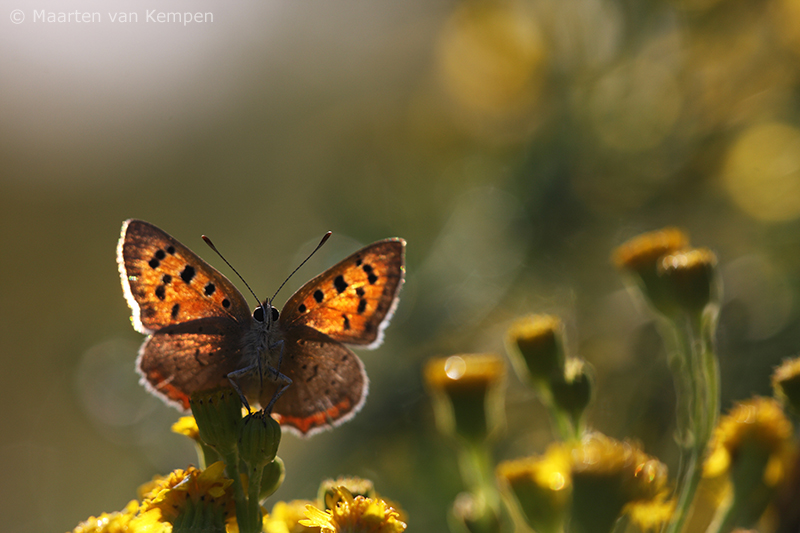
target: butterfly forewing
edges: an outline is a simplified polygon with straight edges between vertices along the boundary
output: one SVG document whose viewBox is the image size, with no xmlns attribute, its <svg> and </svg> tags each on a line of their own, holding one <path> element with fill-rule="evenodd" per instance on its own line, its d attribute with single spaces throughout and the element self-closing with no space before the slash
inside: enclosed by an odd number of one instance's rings
<svg viewBox="0 0 800 533">
<path fill-rule="evenodd" d="M 240 293 L 227 278 L 169 235 L 151 224 L 138 220 L 128 220 L 123 225 L 118 248 L 118 261 L 123 289 L 130 307 L 135 328 L 142 333 L 152 333 L 167 326 L 205 317 L 226 317 L 240 322 L 251 315 L 246 302 Z"/>
<path fill-rule="evenodd" d="M 350 419 L 363 405 L 367 391 L 367 379 L 363 364 L 355 354 L 342 344 L 317 331 L 305 326 L 297 326 L 285 338 L 284 363 L 280 369 L 292 380 L 292 384 L 275 403 L 272 413 L 280 423 L 306 436 L 342 423 Z M 261 405 L 268 405 L 279 385 L 270 381 L 263 384 L 260 401 Z"/>
<path fill-rule="evenodd" d="M 307 326 L 321 332 L 337 341 L 351 344 L 376 346 L 380 342 L 382 328 L 395 308 L 398 292 L 404 279 L 404 255 L 405 241 L 401 239 L 386 239 L 363 248 L 308 282 L 293 295 L 286 304 L 280 316 L 280 328 L 288 332 L 294 327 Z"/>
</svg>

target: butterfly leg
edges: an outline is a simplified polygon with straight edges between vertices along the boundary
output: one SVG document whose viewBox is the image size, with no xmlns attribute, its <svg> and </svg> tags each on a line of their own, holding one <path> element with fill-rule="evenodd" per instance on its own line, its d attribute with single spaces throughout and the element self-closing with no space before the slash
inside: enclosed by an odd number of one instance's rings
<svg viewBox="0 0 800 533">
<path fill-rule="evenodd" d="M 272 408 L 276 402 L 280 397 L 289 387 L 292 383 L 291 378 L 277 371 L 277 379 L 283 382 L 283 386 L 275 393 L 270 401 L 266 407 L 264 407 L 264 411 L 268 414 L 271 414 Z"/>
<path fill-rule="evenodd" d="M 280 369 L 282 365 L 282 361 L 285 341 L 281 339 L 272 345 L 269 346 L 270 352 L 276 348 L 280 347 L 278 358 L 278 362 L 276 368 L 272 369 L 276 377 L 280 374 Z"/>
<path fill-rule="evenodd" d="M 247 409 L 248 413 L 252 413 L 246 397 L 240 387 L 237 380 L 242 377 L 252 373 L 260 369 L 260 360 L 258 364 L 254 364 L 249 366 L 229 373 L 225 376 L 238 394 L 243 404 Z"/>
<path fill-rule="evenodd" d="M 282 362 L 284 347 L 284 340 L 280 340 L 270 346 L 269 348 L 271 352 L 276 348 L 280 348 L 278 354 L 278 362 L 275 368 L 269 367 L 269 368 L 274 374 L 275 379 L 283 382 L 283 386 L 276 391 L 269 403 L 264 409 L 266 413 L 271 413 L 272 408 L 276 402 L 292 383 L 292 379 L 280 372 Z"/>
</svg>

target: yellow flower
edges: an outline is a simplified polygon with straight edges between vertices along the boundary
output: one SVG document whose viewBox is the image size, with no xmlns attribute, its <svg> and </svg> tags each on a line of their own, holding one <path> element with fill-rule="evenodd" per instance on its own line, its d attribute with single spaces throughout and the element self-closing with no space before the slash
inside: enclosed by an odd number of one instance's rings
<svg viewBox="0 0 800 533">
<path fill-rule="evenodd" d="M 629 240 L 616 248 L 613 254 L 613 261 L 619 269 L 639 272 L 643 269 L 654 270 L 658 259 L 667 254 L 681 250 L 687 247 L 689 242 L 688 236 L 682 231 L 673 227 L 663 229 L 642 234 Z"/>
<path fill-rule="evenodd" d="M 129 524 L 138 511 L 139 506 L 137 500 L 133 500 L 127 504 L 123 511 L 110 513 L 103 513 L 98 517 L 93 516 L 82 522 L 73 530 L 73 533 L 125 533 L 131 531 L 136 531 L 129 528 Z"/>
<path fill-rule="evenodd" d="M 319 533 L 321 529 L 317 526 L 305 526 L 299 523 L 306 518 L 306 506 L 312 506 L 316 503 L 308 500 L 294 500 L 289 502 L 280 501 L 275 503 L 270 514 L 265 521 L 265 529 L 266 533 Z"/>
<path fill-rule="evenodd" d="M 718 485 L 719 505 L 712 524 L 723 524 L 720 530 L 729 530 L 733 527 L 753 528 L 773 500 L 779 485 L 786 477 L 796 460 L 792 438 L 792 426 L 776 399 L 757 397 L 750 400 L 736 404 L 727 415 L 721 418 L 713 437 L 710 455 L 704 465 L 703 475 Z"/>
<path fill-rule="evenodd" d="M 338 497 L 338 487 L 345 487 L 354 497 L 360 495 L 366 498 L 374 498 L 378 495 L 375 490 L 374 484 L 371 480 L 355 477 L 340 477 L 336 479 L 328 479 L 323 481 L 320 485 L 318 493 L 318 499 L 327 509 L 331 507 L 335 504 Z"/>
<path fill-rule="evenodd" d="M 675 499 L 667 499 L 667 490 L 657 496 L 652 500 L 632 502 L 626 506 L 625 512 L 633 523 L 642 531 L 646 533 L 652 532 L 656 533 L 661 530 L 663 526 L 671 520 L 675 509 L 676 503 Z"/>
<path fill-rule="evenodd" d="M 774 486 L 782 480 L 788 466 L 787 462 L 791 452 L 792 425 L 775 399 L 757 397 L 750 400 L 738 403 L 726 416 L 722 417 L 715 431 L 710 454 L 704 466 L 704 477 L 715 477 L 729 471 L 740 456 L 744 447 L 760 450 L 769 457 L 763 476 L 763 482 L 769 486 Z"/>
<path fill-rule="evenodd" d="M 354 497 L 345 487 L 339 487 L 332 495 L 332 500 L 336 503 L 327 511 L 323 511 L 312 505 L 306 505 L 306 518 L 299 523 L 309 527 L 319 527 L 322 532 L 341 533 L 400 533 L 406 530 L 407 525 L 399 519 L 400 513 L 381 499 L 374 499 L 361 496 Z"/>
<path fill-rule="evenodd" d="M 569 504 L 572 490 L 571 481 L 571 464 L 569 446 L 556 444 L 550 446 L 544 456 L 524 458 L 500 463 L 496 470 L 496 475 L 505 496 L 512 504 L 512 508 L 521 512 L 526 522 L 535 530 L 542 533 L 557 532 L 562 531 L 566 511 Z"/>
<path fill-rule="evenodd" d="M 186 436 L 195 441 L 195 442 L 199 442 L 199 432 L 196 421 L 193 416 L 184 416 L 172 425 L 171 430 L 175 433 Z"/>
<path fill-rule="evenodd" d="M 634 502 L 653 500 L 661 493 L 667 482 L 667 468 L 656 459 L 647 455 L 630 442 L 620 442 L 599 433 L 593 433 L 586 436 L 571 452 L 573 493 L 573 522 L 587 532 L 601 531 L 608 532 L 626 506 Z"/>
<path fill-rule="evenodd" d="M 144 486 L 147 491 L 144 495 L 136 521 L 138 525 L 162 523 L 166 522 L 173 524 L 186 513 L 192 512 L 199 505 L 214 512 L 209 515 L 217 526 L 224 522 L 235 523 L 235 505 L 233 497 L 232 480 L 225 478 L 224 473 L 225 465 L 220 461 L 203 470 L 192 467 L 182 470 L 176 470 L 164 478 L 157 479 Z"/>
</svg>

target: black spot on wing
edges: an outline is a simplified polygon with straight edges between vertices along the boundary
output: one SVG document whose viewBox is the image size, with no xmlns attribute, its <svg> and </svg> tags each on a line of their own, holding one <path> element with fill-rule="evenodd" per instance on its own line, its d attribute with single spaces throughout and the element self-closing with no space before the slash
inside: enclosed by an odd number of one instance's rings
<svg viewBox="0 0 800 533">
<path fill-rule="evenodd" d="M 204 287 L 204 293 L 206 296 L 210 296 L 214 294 L 216 287 L 214 283 L 210 282 Z"/>
<path fill-rule="evenodd" d="M 172 276 L 169 274 L 164 274 L 162 277 L 162 283 L 166 285 L 172 282 Z"/>
<path fill-rule="evenodd" d="M 351 327 L 350 322 L 348 316 L 343 314 L 342 317 L 344 321 L 343 325 L 343 329 L 346 330 L 350 330 Z"/>
<path fill-rule="evenodd" d="M 180 275 L 181 279 L 186 283 L 190 283 L 195 276 L 196 272 L 194 268 L 190 265 L 186 265 Z"/>
<path fill-rule="evenodd" d="M 176 303 L 177 304 L 174 304 L 171 310 L 171 316 L 173 319 L 177 318 L 180 308 L 180 304 Z"/>
<path fill-rule="evenodd" d="M 372 266 L 368 264 L 364 264 L 361 269 L 367 274 L 369 283 L 371 284 L 375 284 L 378 280 L 378 276 L 375 274 Z"/>
<path fill-rule="evenodd" d="M 313 294 L 313 296 L 317 303 L 321 303 L 322 302 L 324 298 L 324 294 L 321 290 L 317 289 Z"/>
<path fill-rule="evenodd" d="M 339 294 L 340 294 L 346 290 L 349 285 L 348 285 L 341 274 L 334 279 L 334 285 Z"/>
<path fill-rule="evenodd" d="M 165 298 L 165 287 L 164 285 L 160 285 L 155 289 L 155 293 L 156 297 L 163 301 Z"/>
<path fill-rule="evenodd" d="M 300 304 L 298 307 L 298 311 L 301 313 L 305 313 L 307 310 L 307 306 L 306 308 L 305 304 Z"/>
<path fill-rule="evenodd" d="M 362 298 L 359 302 L 357 310 L 358 314 L 362 314 L 366 309 L 367 304 L 366 300 Z"/>
</svg>

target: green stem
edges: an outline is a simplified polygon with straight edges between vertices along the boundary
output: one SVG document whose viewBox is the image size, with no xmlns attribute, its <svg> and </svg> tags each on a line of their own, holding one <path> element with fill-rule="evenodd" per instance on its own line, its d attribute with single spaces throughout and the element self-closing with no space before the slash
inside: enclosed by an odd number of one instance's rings
<svg viewBox="0 0 800 533">
<path fill-rule="evenodd" d="M 534 388 L 541 403 L 547 408 L 550 418 L 553 430 L 557 439 L 564 441 L 579 440 L 581 435 L 579 427 L 574 427 L 572 422 L 566 411 L 561 409 L 557 406 L 548 383 L 544 381 L 535 382 Z"/>
<path fill-rule="evenodd" d="M 580 431 L 578 427 L 574 427 L 567 413 L 556 406 L 551 402 L 548 406 L 551 418 L 558 433 L 561 441 L 565 441 L 580 440 Z"/>
<path fill-rule="evenodd" d="M 657 321 L 659 331 L 664 341 L 667 355 L 668 364 L 673 377 L 676 397 L 676 441 L 679 446 L 679 457 L 676 475 L 677 486 L 681 487 L 690 468 L 689 459 L 695 439 L 693 432 L 694 402 L 694 393 L 695 387 L 693 374 L 687 354 L 688 348 L 685 337 L 681 332 L 676 323 L 670 320 L 663 318 Z"/>
<path fill-rule="evenodd" d="M 460 468 L 463 481 L 469 491 L 476 496 L 483 498 L 489 507 L 496 511 L 499 509 L 500 496 L 495 488 L 490 450 L 484 443 L 474 443 L 470 442 L 459 446 L 460 454 Z"/>
<path fill-rule="evenodd" d="M 690 416 L 689 425 L 693 440 L 688 459 L 679 473 L 678 499 L 672 520 L 666 529 L 667 533 L 681 533 L 690 510 L 701 478 L 706 448 L 711 437 L 717 421 L 719 410 L 719 379 L 718 360 L 714 349 L 713 338 L 716 325 L 716 312 L 711 308 L 708 312 L 687 318 L 682 327 L 675 322 L 675 331 L 679 340 L 685 365 L 682 373 L 689 374 L 688 381 L 691 385 L 691 404 L 688 409 Z"/>
<path fill-rule="evenodd" d="M 259 496 L 264 466 L 259 466 L 251 469 L 248 478 L 248 506 L 249 522 L 255 526 L 253 531 L 260 532 L 263 530 L 263 520 L 259 500 Z"/>
<path fill-rule="evenodd" d="M 247 500 L 241 480 L 239 469 L 239 458 L 235 447 L 233 450 L 222 454 L 226 467 L 228 475 L 233 481 L 235 505 L 238 526 L 241 533 L 254 533 L 252 526 L 249 522 L 249 518 Z"/>
</svg>

